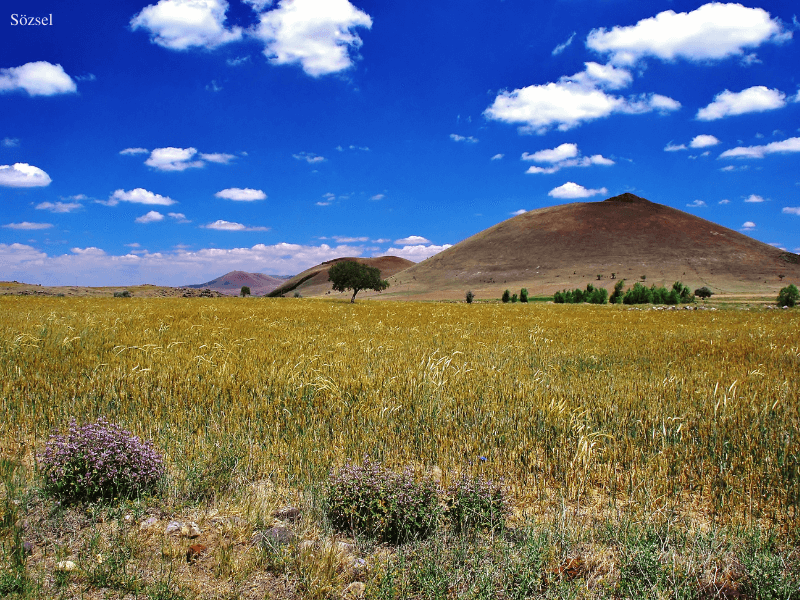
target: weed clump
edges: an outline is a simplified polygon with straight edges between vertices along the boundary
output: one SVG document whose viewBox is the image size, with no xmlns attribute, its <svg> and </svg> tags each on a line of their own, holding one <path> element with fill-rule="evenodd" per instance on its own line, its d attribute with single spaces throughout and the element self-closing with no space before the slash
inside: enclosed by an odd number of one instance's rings
<svg viewBox="0 0 800 600">
<path fill-rule="evenodd" d="M 463 476 L 453 483 L 447 490 L 447 516 L 456 532 L 467 532 L 473 530 L 488 530 L 495 531 L 502 528 L 507 510 L 507 505 L 501 485 L 480 476 L 475 477 Z"/>
<path fill-rule="evenodd" d="M 52 435 L 39 458 L 40 467 L 44 480 L 44 489 L 47 494 L 67 502 L 93 501 L 103 499 L 130 497 L 153 491 L 165 472 L 162 457 L 149 442 L 143 442 L 136 436 L 101 417 L 94 423 L 79 427 L 73 418 L 65 435 Z"/>
<path fill-rule="evenodd" d="M 379 542 L 397 544 L 416 539 L 423 539 L 433 532 L 441 513 L 438 501 L 438 485 L 430 479 L 416 480 L 410 467 L 399 473 L 388 469 L 379 462 L 366 459 L 361 466 L 349 462 L 336 473 L 331 473 L 326 489 L 328 502 L 327 515 L 335 530 L 361 535 Z"/>
</svg>

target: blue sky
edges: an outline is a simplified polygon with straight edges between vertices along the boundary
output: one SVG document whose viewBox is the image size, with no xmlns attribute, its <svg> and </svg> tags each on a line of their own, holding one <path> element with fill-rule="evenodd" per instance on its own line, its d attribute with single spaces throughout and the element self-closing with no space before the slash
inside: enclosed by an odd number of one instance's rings
<svg viewBox="0 0 800 600">
<path fill-rule="evenodd" d="M 573 0 L 447 0 L 431 3 L 354 0 L 244 0 L 77 1 L 11 0 L 2 16 L 0 51 L 0 279 L 55 285 L 187 284 L 205 281 L 234 269 L 290 275 L 332 257 L 394 254 L 418 261 L 522 211 L 574 201 L 598 200 L 627 191 L 702 217 L 788 250 L 800 253 L 800 27 L 793 2 L 706 3 L 685 1 Z"/>
</svg>

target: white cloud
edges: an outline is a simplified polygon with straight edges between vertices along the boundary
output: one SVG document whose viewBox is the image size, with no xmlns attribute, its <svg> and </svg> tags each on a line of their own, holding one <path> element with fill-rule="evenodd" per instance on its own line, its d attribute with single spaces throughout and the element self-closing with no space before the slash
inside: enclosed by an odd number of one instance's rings
<svg viewBox="0 0 800 600">
<path fill-rule="evenodd" d="M 135 219 L 136 223 L 146 224 L 160 221 L 164 219 L 164 215 L 157 211 L 149 211 L 149 212 Z"/>
<path fill-rule="evenodd" d="M 242 224 L 234 222 L 230 222 L 225 220 L 218 220 L 202 227 L 204 228 L 222 231 L 231 231 L 240 232 L 244 231 L 248 232 L 259 231 L 268 231 L 269 227 L 257 226 L 246 226 Z"/>
<path fill-rule="evenodd" d="M 185 214 L 181 213 L 171 212 L 169 212 L 167 216 L 171 218 L 176 220 L 177 222 L 182 224 L 186 223 L 190 223 L 191 221 L 186 218 Z"/>
<path fill-rule="evenodd" d="M 785 94 L 776 89 L 770 89 L 764 86 L 754 86 L 737 93 L 726 90 L 716 95 L 714 101 L 706 107 L 700 109 L 695 117 L 699 120 L 710 121 L 731 116 L 754 112 L 762 112 L 777 109 L 786 105 Z"/>
<path fill-rule="evenodd" d="M 384 199 L 386 196 L 385 194 L 379 193 L 380 194 L 376 194 L 370 197 L 370 200 L 374 200 L 376 201 Z"/>
<path fill-rule="evenodd" d="M 49 223 L 41 223 L 29 222 L 25 221 L 20 223 L 11 223 L 3 225 L 2 227 L 11 229 L 20 230 L 36 230 L 47 229 L 53 227 L 53 225 Z"/>
<path fill-rule="evenodd" d="M 694 137 L 691 141 L 689 145 L 692 148 L 701 148 L 713 146 L 722 143 L 715 136 L 711 135 L 702 134 Z"/>
<path fill-rule="evenodd" d="M 733 148 L 722 153 L 719 158 L 762 158 L 768 154 L 781 153 L 789 153 L 800 152 L 800 136 L 777 142 L 773 142 L 765 145 Z"/>
<path fill-rule="evenodd" d="M 757 47 L 766 42 L 781 42 L 792 37 L 778 19 L 771 19 L 768 12 L 760 8 L 747 8 L 739 4 L 710 2 L 689 13 L 676 13 L 671 10 L 662 12 L 653 17 L 641 20 L 633 26 L 615 27 L 609 30 L 603 28 L 592 30 L 587 37 L 586 46 L 601 54 L 609 55 L 615 64 L 632 65 L 642 58 L 653 57 L 666 61 L 672 61 L 680 58 L 691 61 L 704 61 L 719 60 L 732 56 L 742 56 L 745 49 Z"/>
<path fill-rule="evenodd" d="M 36 205 L 34 209 L 41 210 L 47 210 L 53 213 L 68 213 L 82 208 L 82 204 L 78 203 L 48 202 L 43 202 Z"/>
<path fill-rule="evenodd" d="M 166 147 L 164 148 L 156 148 L 151 153 L 145 164 L 158 170 L 165 171 L 182 171 L 189 168 L 199 168 L 205 166 L 201 160 L 190 160 L 198 153 L 195 148 L 186 148 Z"/>
<path fill-rule="evenodd" d="M 746 231 L 750 231 L 754 229 L 755 229 L 756 225 L 755 223 L 751 221 L 747 221 L 741 226 L 741 230 Z"/>
<path fill-rule="evenodd" d="M 308 164 L 313 164 L 325 161 L 326 159 L 322 156 L 317 155 L 313 153 L 303 152 L 291 155 L 298 160 L 305 160 Z"/>
<path fill-rule="evenodd" d="M 522 154 L 522 160 L 529 161 L 551 163 L 557 163 L 570 158 L 578 156 L 579 152 L 577 145 L 572 143 L 564 143 L 553 149 L 541 150 L 532 154 L 526 152 Z"/>
<path fill-rule="evenodd" d="M 787 214 L 793 214 L 799 216 L 800 216 L 800 207 L 785 207 L 782 209 L 782 213 Z"/>
<path fill-rule="evenodd" d="M 11 138 L 7 137 L 0 141 L 0 145 L 6 148 L 19 147 L 21 141 L 17 138 Z"/>
<path fill-rule="evenodd" d="M 520 209 L 518 210 L 511 213 L 511 214 L 515 216 L 518 216 L 527 212 L 529 212 L 525 209 Z"/>
<path fill-rule="evenodd" d="M 558 82 L 530 86 L 510 91 L 502 91 L 483 113 L 487 118 L 521 126 L 520 132 L 543 134 L 555 125 L 561 132 L 571 129 L 585 122 L 606 117 L 615 113 L 635 114 L 656 111 L 664 113 L 680 109 L 680 103 L 670 98 L 656 94 L 645 94 L 626 98 L 607 94 L 603 89 L 614 89 L 629 85 L 632 79 L 629 71 L 595 63 L 586 63 L 586 70 L 569 77 L 561 77 Z"/>
<path fill-rule="evenodd" d="M 0 280 L 14 280 L 40 282 L 49 285 L 75 285 L 77 276 L 81 285 L 135 285 L 143 282 L 175 286 L 208 281 L 223 272 L 238 270 L 293 275 L 322 262 L 343 256 L 363 256 L 364 248 L 359 245 L 316 246 L 280 243 L 272 245 L 259 244 L 251 247 L 209 248 L 190 251 L 186 248 L 178 248 L 171 252 L 155 253 L 141 251 L 119 255 L 110 255 L 98 249 L 74 249 L 68 254 L 50 256 L 29 245 L 19 244 L 0 244 Z"/>
<path fill-rule="evenodd" d="M 109 206 L 114 206 L 121 202 L 126 202 L 149 205 L 156 205 L 167 206 L 177 203 L 173 199 L 156 194 L 142 188 L 138 188 L 128 191 L 120 189 L 113 192 L 109 199 L 105 204 Z"/>
<path fill-rule="evenodd" d="M 380 255 L 397 256 L 411 261 L 418 262 L 430 257 L 452 246 L 450 244 L 436 245 L 407 245 L 400 248 L 391 247 Z"/>
<path fill-rule="evenodd" d="M 561 54 L 565 49 L 571 45 L 576 34 L 574 31 L 567 40 L 561 44 L 558 45 L 553 49 L 551 54 L 554 56 Z"/>
<path fill-rule="evenodd" d="M 226 62 L 229 66 L 237 66 L 249 61 L 251 56 L 248 56 L 232 58 L 227 59 Z"/>
<path fill-rule="evenodd" d="M 229 164 L 236 156 L 231 154 L 219 153 L 211 153 L 209 154 L 201 153 L 200 158 L 205 161 L 220 164 Z"/>
<path fill-rule="evenodd" d="M 671 152 L 686 150 L 687 148 L 685 144 L 676 145 L 671 142 L 668 143 L 666 147 L 665 145 L 664 151 Z"/>
<path fill-rule="evenodd" d="M 224 0 L 160 0 L 157 4 L 147 6 L 130 20 L 131 29 L 143 28 L 149 32 L 151 41 L 163 47 L 175 50 L 183 50 L 193 47 L 201 47 L 211 49 L 224 44 L 241 39 L 243 33 L 241 27 L 226 28 L 224 24 L 228 3 Z"/>
<path fill-rule="evenodd" d="M 394 244 L 403 245 L 416 245 L 431 244 L 430 240 L 427 239 L 421 236 L 413 235 L 400 239 L 394 241 Z"/>
<path fill-rule="evenodd" d="M 759 195 L 753 194 L 752 193 L 749 197 L 744 200 L 745 203 L 761 203 L 765 202 L 765 199 Z"/>
<path fill-rule="evenodd" d="M 718 202 L 718 204 L 723 205 L 731 204 L 729 199 L 723 199 Z"/>
<path fill-rule="evenodd" d="M 235 201 L 249 202 L 267 199 L 267 195 L 261 190 L 246 188 L 229 188 L 224 190 L 220 191 L 215 194 L 216 197 Z"/>
<path fill-rule="evenodd" d="M 16 163 L 13 165 L 0 165 L 0 186 L 20 188 L 35 187 L 44 187 L 50 184 L 52 180 L 46 172 L 39 168 L 25 163 Z"/>
<path fill-rule="evenodd" d="M 499 153 L 492 156 L 490 160 L 494 161 L 503 159 L 505 154 Z"/>
<path fill-rule="evenodd" d="M 707 205 L 704 201 L 697 199 L 693 201 L 693 202 L 686 205 L 687 207 L 694 208 L 706 207 Z"/>
<path fill-rule="evenodd" d="M 260 14 L 260 22 L 251 33 L 265 44 L 264 54 L 274 64 L 299 64 L 307 74 L 316 77 L 345 70 L 352 66 L 351 51 L 356 54 L 363 42 L 355 31 L 359 27 L 370 29 L 372 25 L 371 17 L 354 6 L 347 0 L 280 0 L 276 8 Z"/>
<path fill-rule="evenodd" d="M 18 67 L 0 69 L 0 93 L 11 92 L 17 90 L 23 90 L 31 96 L 50 96 L 58 94 L 73 93 L 77 91 L 76 85 L 59 64 L 54 65 L 45 61 L 27 63 Z"/>
<path fill-rule="evenodd" d="M 480 140 L 472 136 L 463 136 L 456 134 L 450 134 L 450 139 L 457 142 L 476 143 Z"/>
<path fill-rule="evenodd" d="M 130 155 L 145 154 L 149 152 L 149 150 L 145 148 L 134 147 L 128 148 L 122 150 L 119 154 L 124 155 Z"/>
<path fill-rule="evenodd" d="M 607 189 L 605 187 L 598 189 L 587 189 L 580 185 L 573 182 L 568 182 L 556 188 L 555 188 L 548 193 L 549 196 L 561 199 L 566 199 L 587 198 L 599 194 L 603 194 L 607 193 Z"/>
<path fill-rule="evenodd" d="M 548 167 L 530 166 L 526 172 L 528 174 L 551 174 L 557 172 L 563 168 L 576 167 L 588 167 L 594 165 L 612 166 L 616 162 L 601 155 L 593 155 L 589 157 L 581 157 L 578 148 L 576 144 L 565 143 L 555 148 L 551 149 L 542 150 L 532 154 L 524 152 L 521 157 L 522 160 L 544 163 L 549 163 L 552 165 Z"/>
<path fill-rule="evenodd" d="M 338 236 L 333 236 L 334 240 L 339 243 L 346 243 L 365 242 L 369 241 L 369 237 L 363 236 L 358 237 Z"/>
</svg>

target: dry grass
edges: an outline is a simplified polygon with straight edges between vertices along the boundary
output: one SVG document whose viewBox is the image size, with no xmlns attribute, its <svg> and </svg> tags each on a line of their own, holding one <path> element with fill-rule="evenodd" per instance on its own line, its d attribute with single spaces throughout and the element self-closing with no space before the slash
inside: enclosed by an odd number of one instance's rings
<svg viewBox="0 0 800 600">
<path fill-rule="evenodd" d="M 333 597 L 357 577 L 382 590 L 386 580 L 360 576 L 330 552 L 293 549 L 266 556 L 250 543 L 252 531 L 272 525 L 272 509 L 290 502 L 304 507 L 308 517 L 298 531 L 300 540 L 332 539 L 321 516 L 318 487 L 332 467 L 368 454 L 392 466 L 441 467 L 445 485 L 461 472 L 480 472 L 505 480 L 515 512 L 509 525 L 573 532 L 573 543 L 542 555 L 549 572 L 560 576 L 580 563 L 580 577 L 620 587 L 605 575 L 620 570 L 619 547 L 579 533 L 653 522 L 674 523 L 703 537 L 723 526 L 783 532 L 794 545 L 800 499 L 800 421 L 797 402 L 800 377 L 800 334 L 796 311 L 633 311 L 607 306 L 415 304 L 297 300 L 74 299 L 1 297 L 0 308 L 0 445 L 7 464 L 18 460 L 26 474 L 20 490 L 35 487 L 33 452 L 53 429 L 62 429 L 73 415 L 83 422 L 102 415 L 154 442 L 164 453 L 170 474 L 162 497 L 123 508 L 132 515 L 126 535 L 118 542 L 133 546 L 127 565 L 148 581 L 178 581 L 185 594 L 203 597 Z M 46 500 L 29 501 L 29 521 L 53 529 L 53 542 L 43 536 L 34 561 L 47 582 L 60 555 L 89 556 L 93 517 L 55 535 L 60 522 Z M 198 521 L 211 550 L 194 565 L 184 563 L 185 542 L 164 541 L 163 526 L 172 518 Z M 148 512 L 160 520 L 152 531 L 137 528 Z M 101 529 L 101 554 L 115 537 Z M 85 570 L 68 585 L 89 585 Z M 706 563 L 702 568 L 717 573 L 723 567 Z M 578 550 L 581 563 L 568 562 Z"/>
</svg>

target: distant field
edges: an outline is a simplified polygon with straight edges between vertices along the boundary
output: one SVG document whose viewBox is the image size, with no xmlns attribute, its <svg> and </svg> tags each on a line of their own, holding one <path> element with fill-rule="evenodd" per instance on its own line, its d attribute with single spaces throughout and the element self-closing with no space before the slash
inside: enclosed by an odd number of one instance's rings
<svg viewBox="0 0 800 600">
<path fill-rule="evenodd" d="M 171 299 L 22 298 L 0 296 L 0 442 L 5 457 L 19 452 L 30 467 L 33 446 L 42 443 L 51 429 L 104 416 L 155 442 L 164 452 L 176 495 L 195 469 L 221 453 L 237 457 L 236 476 L 246 483 L 268 478 L 282 489 L 298 494 L 324 480 L 331 468 L 368 455 L 398 467 L 410 464 L 423 471 L 438 464 L 446 482 L 461 472 L 481 472 L 506 481 L 516 523 L 551 513 L 555 505 L 602 515 L 655 515 L 671 511 L 695 526 L 745 524 L 794 529 L 800 515 L 800 330 L 797 310 L 641 311 L 612 306 L 514 305 L 272 299 Z"/>
</svg>

